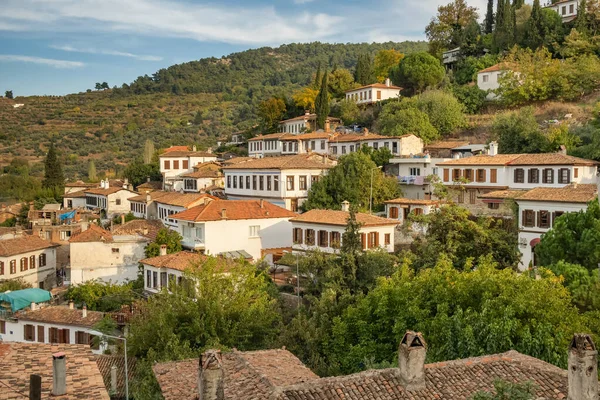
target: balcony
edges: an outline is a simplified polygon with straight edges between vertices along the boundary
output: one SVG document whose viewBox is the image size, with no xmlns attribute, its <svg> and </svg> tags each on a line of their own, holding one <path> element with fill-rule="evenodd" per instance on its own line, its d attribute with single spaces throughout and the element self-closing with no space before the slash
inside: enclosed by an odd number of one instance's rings
<svg viewBox="0 0 600 400">
<path fill-rule="evenodd" d="M 398 176 L 398 181 L 400 184 L 411 185 L 424 185 L 429 183 L 429 181 L 426 176 L 413 175 L 410 175 L 406 176 Z"/>
</svg>

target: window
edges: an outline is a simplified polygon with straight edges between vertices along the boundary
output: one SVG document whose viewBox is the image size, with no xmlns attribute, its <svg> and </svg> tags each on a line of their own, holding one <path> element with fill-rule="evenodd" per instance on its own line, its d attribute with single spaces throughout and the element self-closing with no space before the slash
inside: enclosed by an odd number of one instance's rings
<svg viewBox="0 0 600 400">
<path fill-rule="evenodd" d="M 458 181 L 461 177 L 461 170 L 459 169 L 454 169 L 452 170 L 453 176 L 453 181 Z"/>
<path fill-rule="evenodd" d="M 529 169 L 528 172 L 528 183 L 539 183 L 539 169 L 534 169 L 536 168 L 532 169 Z"/>
<path fill-rule="evenodd" d="M 389 142 L 384 142 L 384 147 L 388 149 L 389 149 Z"/>
<path fill-rule="evenodd" d="M 313 139 L 313 141 L 311 141 L 311 150 L 315 150 L 316 148 L 316 143 Z"/>
<path fill-rule="evenodd" d="M 497 169 L 490 169 L 490 183 L 497 183 Z"/>
<path fill-rule="evenodd" d="M 361 233 L 361 246 L 364 251 L 367 247 L 366 235 L 365 233 Z"/>
<path fill-rule="evenodd" d="M 337 146 L 330 146 L 332 150 L 332 154 L 337 154 Z"/>
<path fill-rule="evenodd" d="M 252 177 L 252 188 L 253 190 L 257 190 L 257 177 L 258 176 L 254 175 Z"/>
<path fill-rule="evenodd" d="M 482 76 L 482 81 L 483 83 L 487 83 L 489 80 L 489 75 L 486 74 Z"/>
<path fill-rule="evenodd" d="M 552 184 L 554 183 L 554 170 L 551 168 L 547 168 L 543 170 L 543 172 L 542 179 L 543 183 Z"/>
<path fill-rule="evenodd" d="M 170 161 L 168 160 L 164 160 L 164 168 L 165 170 L 169 170 L 170 168 Z"/>
<path fill-rule="evenodd" d="M 318 233 L 318 245 L 321 247 L 328 247 L 329 243 L 329 234 L 327 231 L 323 230 L 319 230 Z"/>
<path fill-rule="evenodd" d="M 90 344 L 90 335 L 86 332 L 80 331 L 76 331 L 75 334 L 75 344 L 83 344 L 87 345 Z"/>
<path fill-rule="evenodd" d="M 566 15 L 566 6 L 562 6 L 561 11 L 562 15 Z"/>
<path fill-rule="evenodd" d="M 179 168 L 179 160 L 174 160 L 173 163 L 173 169 L 178 170 Z"/>
<path fill-rule="evenodd" d="M 233 176 L 233 188 L 237 188 L 237 176 Z"/>
<path fill-rule="evenodd" d="M 470 182 L 474 181 L 473 180 L 473 170 L 471 169 L 465 169 L 464 172 L 464 178 Z"/>
<path fill-rule="evenodd" d="M 384 243 L 386 246 L 391 244 L 391 234 L 387 233 L 386 233 L 384 237 Z"/>
<path fill-rule="evenodd" d="M 243 176 L 239 176 L 239 188 L 242 189 L 244 188 L 243 181 L 244 183 L 244 178 Z"/>
<path fill-rule="evenodd" d="M 227 188 L 231 188 L 231 176 L 227 176 Z"/>
<path fill-rule="evenodd" d="M 113 254 L 116 254 L 114 253 L 118 254 L 119 252 L 119 248 L 113 248 L 111 249 Z"/>
<path fill-rule="evenodd" d="M 153 276 L 153 282 L 152 286 L 155 290 L 158 286 L 158 273 L 155 271 L 154 270 L 152 274 Z"/>
<path fill-rule="evenodd" d="M 299 190 L 307 190 L 307 176 L 303 175 L 305 176 L 299 176 Z"/>
<path fill-rule="evenodd" d="M 578 178 L 578 168 L 574 168 L 574 178 Z"/>
<path fill-rule="evenodd" d="M 479 182 L 485 182 L 486 180 L 486 170 L 484 169 L 478 169 L 477 172 L 476 181 Z"/>
<path fill-rule="evenodd" d="M 380 246 L 379 245 L 379 233 L 377 232 L 369 232 L 367 236 L 367 242 L 368 248 L 372 248 Z"/>
<path fill-rule="evenodd" d="M 296 244 L 302 244 L 303 242 L 303 230 L 300 228 L 294 228 L 293 231 L 293 243 Z"/>
<path fill-rule="evenodd" d="M 464 203 L 464 191 L 460 190 L 462 191 L 459 191 L 457 198 L 457 202 L 460 203 Z"/>
<path fill-rule="evenodd" d="M 342 154 L 346 154 L 346 146 L 345 146 L 340 147 L 342 148 Z"/>
<path fill-rule="evenodd" d="M 4 275 L 4 262 L 0 262 L 0 275 Z"/>
<path fill-rule="evenodd" d="M 16 260 L 11 260 L 10 263 L 10 274 L 15 274 L 16 272 Z M 40 265 L 41 267 L 41 262 Z"/>
<path fill-rule="evenodd" d="M 146 273 L 146 287 L 148 288 L 152 287 L 152 272 L 149 270 L 147 270 Z"/>
<path fill-rule="evenodd" d="M 6 322 L 4 320 L 0 320 L 0 334 L 6 334 Z"/>
<path fill-rule="evenodd" d="M 443 180 L 444 182 L 448 182 L 449 180 L 449 170 L 448 168 L 444 168 L 443 171 Z"/>
<path fill-rule="evenodd" d="M 307 229 L 306 232 L 306 245 L 314 245 L 315 243 L 315 231 L 312 229 Z"/>
<path fill-rule="evenodd" d="M 420 168 L 416 168 L 412 167 L 414 168 L 410 168 L 409 173 L 409 175 L 414 176 L 420 176 Z"/>
<path fill-rule="evenodd" d="M 379 143 L 377 142 L 373 142 L 373 149 L 377 150 L 379 146 Z"/>
<path fill-rule="evenodd" d="M 267 182 L 267 190 L 270 191 L 272 190 L 272 178 L 271 176 L 267 176 L 266 178 Z"/>
<path fill-rule="evenodd" d="M 381 100 L 381 92 L 379 89 L 377 92 L 377 99 L 380 100 Z"/>
<path fill-rule="evenodd" d="M 488 208 L 494 210 L 495 210 L 499 209 L 500 203 L 488 203 Z"/>
<path fill-rule="evenodd" d="M 369 90 L 368 93 L 368 98 L 371 99 L 372 99 L 372 90 Z"/>
<path fill-rule="evenodd" d="M 259 190 L 263 191 L 264 189 L 264 176 L 259 176 Z"/>
<path fill-rule="evenodd" d="M 246 176 L 246 189 L 250 189 L 250 176 L 248 176 L 250 175 Z"/>
<path fill-rule="evenodd" d="M 350 145 L 349 148 L 349 150 L 351 153 L 354 152 L 354 145 Z"/>
<path fill-rule="evenodd" d="M 35 341 L 35 329 L 34 325 L 27 324 L 25 325 L 24 326 L 24 340 L 27 341 Z"/>
<path fill-rule="evenodd" d="M 524 210 L 522 214 L 522 222 L 523 226 L 528 227 L 534 227 L 535 225 L 535 212 L 532 210 Z"/>
<path fill-rule="evenodd" d="M 160 275 L 160 283 L 161 289 L 164 288 L 166 288 L 168 283 L 167 276 L 168 275 L 167 272 L 161 272 Z"/>
<path fill-rule="evenodd" d="M 469 200 L 470 204 L 475 204 L 476 202 L 476 190 L 469 190 Z"/>
<path fill-rule="evenodd" d="M 398 209 L 398 207 L 392 206 L 389 209 L 389 218 L 394 219 L 398 219 L 399 214 Z"/>
<path fill-rule="evenodd" d="M 553 213 L 553 216 L 552 225 L 554 225 L 555 220 L 564 214 L 564 212 L 562 211 L 557 211 Z"/>
<path fill-rule="evenodd" d="M 20 270 L 21 272 L 29 270 L 28 269 L 28 259 L 25 257 L 24 257 L 20 259 Z"/>
<path fill-rule="evenodd" d="M 279 191 L 279 176 L 273 176 L 273 190 L 275 191 Z"/>
<path fill-rule="evenodd" d="M 286 179 L 287 184 L 286 185 L 287 190 L 294 190 L 294 176 L 287 176 Z"/>
<path fill-rule="evenodd" d="M 341 244 L 341 236 L 340 232 L 331 232 L 330 245 L 330 247 L 335 248 L 339 248 Z"/>
<path fill-rule="evenodd" d="M 260 227 L 259 225 L 249 226 L 249 236 L 252 237 L 259 237 Z"/>
<path fill-rule="evenodd" d="M 325 140 L 321 140 L 320 143 L 320 148 L 321 150 L 325 150 L 326 146 L 326 144 Z"/>
<path fill-rule="evenodd" d="M 549 228 L 551 223 L 550 218 L 550 214 L 547 210 L 542 210 L 538 212 L 538 227 L 543 228 Z"/>
<path fill-rule="evenodd" d="M 558 183 L 566 184 L 570 183 L 570 170 L 567 168 L 560 168 L 558 172 Z"/>
<path fill-rule="evenodd" d="M 570 5 L 569 6 L 569 14 L 573 14 L 574 12 L 574 5 L 572 4 Z"/>
<path fill-rule="evenodd" d="M 182 163 L 182 168 L 185 170 L 189 169 L 189 161 L 187 160 L 183 160 Z"/>
<path fill-rule="evenodd" d="M 518 168 L 514 170 L 514 183 L 524 183 L 524 178 L 525 174 L 524 173 L 524 169 L 520 168 Z"/>
</svg>

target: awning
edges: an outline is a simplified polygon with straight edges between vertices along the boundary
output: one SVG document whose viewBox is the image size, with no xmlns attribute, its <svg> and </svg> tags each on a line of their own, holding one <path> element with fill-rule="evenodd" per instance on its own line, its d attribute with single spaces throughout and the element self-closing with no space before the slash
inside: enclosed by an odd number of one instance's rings
<svg viewBox="0 0 600 400">
<path fill-rule="evenodd" d="M 539 238 L 535 238 L 530 241 L 530 245 L 531 247 L 535 247 L 536 245 L 540 243 L 541 239 Z"/>
<path fill-rule="evenodd" d="M 31 303 L 41 303 L 50 301 L 52 297 L 50 292 L 48 291 L 37 288 L 28 288 L 28 289 L 6 292 L 0 294 L 0 302 L 10 303 L 12 312 L 15 312 L 31 305 Z"/>
</svg>

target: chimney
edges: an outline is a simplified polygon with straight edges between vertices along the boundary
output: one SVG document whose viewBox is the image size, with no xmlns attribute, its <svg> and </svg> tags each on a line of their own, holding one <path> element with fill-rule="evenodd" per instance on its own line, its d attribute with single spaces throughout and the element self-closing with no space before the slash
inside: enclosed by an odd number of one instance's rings
<svg viewBox="0 0 600 400">
<path fill-rule="evenodd" d="M 59 352 L 52 355 L 53 359 L 53 384 L 52 395 L 56 396 L 60 396 L 65 395 L 67 391 L 66 384 L 66 356 L 64 352 Z"/>
<path fill-rule="evenodd" d="M 565 145 L 560 145 L 559 148 L 558 153 L 564 155 L 568 154 L 567 153 L 567 150 Z"/>
<path fill-rule="evenodd" d="M 398 354 L 398 362 L 401 381 L 407 391 L 420 390 L 425 389 L 425 379 L 424 366 L 426 354 L 426 344 L 421 333 L 411 331 L 407 331 L 400 344 Z"/>
<path fill-rule="evenodd" d="M 261 209 L 264 208 L 264 201 L 261 197 L 260 202 L 260 207 Z"/>
<path fill-rule="evenodd" d="M 124 225 L 125 223 L 125 215 L 123 214 L 121 214 L 121 225 Z"/>
<path fill-rule="evenodd" d="M 148 183 L 151 181 L 149 175 L 146 180 L 147 184 Z"/>
<path fill-rule="evenodd" d="M 128 180 L 126 177 L 123 182 L 123 189 L 128 189 Z"/>
<path fill-rule="evenodd" d="M 30 310 L 32 311 L 36 311 L 37 307 L 35 306 L 37 306 L 35 302 L 32 302 L 30 306 Z"/>
<path fill-rule="evenodd" d="M 30 386 L 29 399 L 32 400 L 40 400 L 42 399 L 41 394 L 41 386 L 42 380 L 40 375 L 32 374 L 30 376 Z"/>
<path fill-rule="evenodd" d="M 199 395 L 198 400 L 224 400 L 224 375 L 222 367 L 222 361 L 221 352 L 218 350 L 208 350 L 200 356 L 199 361 L 198 391 Z"/>
<path fill-rule="evenodd" d="M 167 255 L 167 246 L 163 244 L 163 245 L 160 246 L 160 255 L 163 256 Z"/>
<path fill-rule="evenodd" d="M 391 86 L 391 82 L 390 78 L 386 78 L 385 83 L 386 87 L 390 87 Z"/>
<path fill-rule="evenodd" d="M 146 202 L 149 203 L 150 203 L 152 199 L 149 191 L 146 191 Z"/>
<path fill-rule="evenodd" d="M 144 236 L 148 235 L 149 231 L 149 229 L 148 228 L 144 228 L 143 227 L 142 232 Z"/>
<path fill-rule="evenodd" d="M 111 392 L 114 393 L 118 392 L 117 391 L 117 369 L 116 365 L 114 365 L 111 367 L 110 376 Z"/>
<path fill-rule="evenodd" d="M 196 145 L 193 145 L 192 147 L 192 151 L 195 152 L 197 151 L 197 149 Z"/>
<path fill-rule="evenodd" d="M 74 303 L 73 301 L 69 301 L 69 309 L 72 309 L 70 310 L 74 309 Z"/>
<path fill-rule="evenodd" d="M 349 209 L 350 203 L 346 200 L 341 203 L 341 207 L 342 211 L 347 212 L 349 212 Z"/>
<path fill-rule="evenodd" d="M 493 141 L 489 143 L 489 146 L 488 155 L 492 156 L 496 156 L 498 153 L 498 143 L 495 141 Z"/>
<path fill-rule="evenodd" d="M 568 400 L 594 400 L 598 398 L 597 349 L 589 334 L 575 334 L 569 347 L 568 360 Z"/>
<path fill-rule="evenodd" d="M 222 208 L 221 211 L 221 219 L 227 219 L 226 209 L 224 208 Z"/>
<path fill-rule="evenodd" d="M 310 110 L 305 110 L 305 116 L 310 116 Z"/>
<path fill-rule="evenodd" d="M 108 178 L 105 180 L 105 187 L 107 190 L 110 186 L 110 182 Z"/>
<path fill-rule="evenodd" d="M 84 304 L 82 308 L 82 318 L 87 318 L 87 306 Z"/>
</svg>

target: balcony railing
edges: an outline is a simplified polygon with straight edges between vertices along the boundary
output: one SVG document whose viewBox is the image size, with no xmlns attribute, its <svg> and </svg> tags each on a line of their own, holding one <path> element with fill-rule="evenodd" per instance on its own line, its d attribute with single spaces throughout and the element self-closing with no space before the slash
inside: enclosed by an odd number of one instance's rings
<svg viewBox="0 0 600 400">
<path fill-rule="evenodd" d="M 423 176 L 415 175 L 411 175 L 407 176 L 398 176 L 398 180 L 400 184 L 415 185 L 423 185 L 428 183 L 427 177 Z"/>
</svg>

